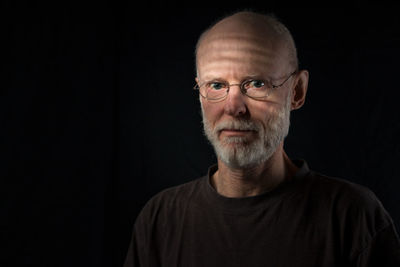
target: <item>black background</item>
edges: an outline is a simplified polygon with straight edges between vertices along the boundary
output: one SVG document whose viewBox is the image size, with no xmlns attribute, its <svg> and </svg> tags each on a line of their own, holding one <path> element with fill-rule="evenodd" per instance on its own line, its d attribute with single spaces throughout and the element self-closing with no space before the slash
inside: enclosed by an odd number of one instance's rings
<svg viewBox="0 0 400 267">
<path fill-rule="evenodd" d="M 331 5 L 294 4 L 277 1 L 261 1 L 244 4 L 222 4 L 156 2 L 113 4 L 98 3 L 91 5 L 15 3 L 1 3 L 1 97 L 0 101 L 1 137 L 1 202 L 0 237 L 3 247 L 0 257 L 0 266 L 120 266 L 125 255 L 135 217 L 147 200 L 161 189 L 192 180 L 204 174 L 215 159 L 211 148 L 203 136 L 197 92 L 191 90 L 194 84 L 194 47 L 200 33 L 219 17 L 245 7 L 264 12 L 274 12 L 291 31 L 297 44 L 301 67 L 310 70 L 310 82 L 306 104 L 302 109 L 292 112 L 292 124 L 285 146 L 290 157 L 306 159 L 312 169 L 328 175 L 340 177 L 366 186 L 373 190 L 392 216 L 399 230 L 400 226 L 398 159 L 400 155 L 398 137 L 400 128 L 398 107 L 400 46 L 400 26 L 395 5 L 359 2 Z"/>
</svg>

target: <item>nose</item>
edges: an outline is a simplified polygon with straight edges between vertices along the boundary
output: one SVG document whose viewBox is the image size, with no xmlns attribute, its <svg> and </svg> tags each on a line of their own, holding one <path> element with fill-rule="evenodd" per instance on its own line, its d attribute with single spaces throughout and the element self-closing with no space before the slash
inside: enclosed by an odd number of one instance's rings
<svg viewBox="0 0 400 267">
<path fill-rule="evenodd" d="M 234 84 L 235 85 L 231 85 L 226 99 L 224 109 L 225 113 L 231 116 L 235 117 L 239 117 L 245 115 L 247 111 L 247 107 L 245 102 L 245 98 L 246 96 L 242 93 L 240 89 L 240 85 Z"/>
</svg>

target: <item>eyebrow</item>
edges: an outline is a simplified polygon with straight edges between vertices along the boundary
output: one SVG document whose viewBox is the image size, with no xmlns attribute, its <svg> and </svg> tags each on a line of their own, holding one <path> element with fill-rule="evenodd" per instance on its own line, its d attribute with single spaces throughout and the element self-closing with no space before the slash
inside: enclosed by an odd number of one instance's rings
<svg viewBox="0 0 400 267">
<path fill-rule="evenodd" d="M 259 74 L 250 74 L 241 78 L 241 81 L 244 81 L 252 79 L 270 79 L 270 77 L 263 77 L 263 75 Z M 201 79 L 204 81 L 227 81 L 227 79 L 219 77 L 220 76 L 215 77 L 209 76 L 205 76 L 205 79 Z"/>
<path fill-rule="evenodd" d="M 217 80 L 221 80 L 225 81 L 225 79 L 218 77 L 211 77 L 207 76 L 203 79 L 201 80 L 206 81 L 210 81 Z"/>
<path fill-rule="evenodd" d="M 262 76 L 264 75 L 257 74 L 253 74 L 251 75 L 246 75 L 243 79 L 243 81 L 251 79 L 265 79 L 269 77 L 266 77 Z"/>
</svg>

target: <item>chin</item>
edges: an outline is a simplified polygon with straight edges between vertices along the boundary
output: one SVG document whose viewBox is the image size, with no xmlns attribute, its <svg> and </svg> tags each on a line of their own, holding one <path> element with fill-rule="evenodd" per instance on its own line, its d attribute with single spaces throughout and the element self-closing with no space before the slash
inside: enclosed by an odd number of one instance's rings
<svg viewBox="0 0 400 267">
<path fill-rule="evenodd" d="M 231 168 L 240 169 L 245 169 L 254 167 L 262 164 L 268 160 L 272 156 L 276 149 L 266 145 L 262 142 L 253 142 L 247 143 L 243 142 L 239 143 L 237 142 L 235 143 L 223 144 L 219 144 L 215 147 L 215 151 L 219 159 L 226 165 Z"/>
<path fill-rule="evenodd" d="M 241 146 L 241 147 L 244 146 L 249 145 L 256 140 L 253 140 L 255 139 L 249 137 L 235 136 L 230 136 L 232 137 L 228 137 L 220 138 L 219 143 L 221 144 L 219 145 L 232 147 Z"/>
</svg>

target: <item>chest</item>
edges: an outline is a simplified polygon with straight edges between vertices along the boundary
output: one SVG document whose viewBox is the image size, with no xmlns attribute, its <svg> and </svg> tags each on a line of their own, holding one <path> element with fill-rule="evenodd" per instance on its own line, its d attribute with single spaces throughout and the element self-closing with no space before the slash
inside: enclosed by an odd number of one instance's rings
<svg viewBox="0 0 400 267">
<path fill-rule="evenodd" d="M 160 250 L 161 262 L 167 262 L 167 266 L 335 266 L 334 262 L 340 257 L 340 241 L 335 239 L 335 226 L 331 223 L 332 219 L 328 215 L 320 214 L 313 214 L 295 209 L 291 210 L 282 210 L 286 207 L 275 207 L 253 210 L 243 213 L 233 213 L 207 209 L 203 207 L 193 206 L 184 213 L 181 213 L 164 225 L 159 233 L 159 240 L 162 245 Z"/>
</svg>

